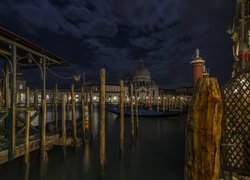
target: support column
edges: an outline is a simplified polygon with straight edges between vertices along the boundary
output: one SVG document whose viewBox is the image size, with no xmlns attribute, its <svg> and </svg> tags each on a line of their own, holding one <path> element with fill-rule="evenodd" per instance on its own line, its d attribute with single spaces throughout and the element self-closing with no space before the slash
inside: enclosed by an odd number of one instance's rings
<svg viewBox="0 0 250 180">
<path fill-rule="evenodd" d="M 12 63 L 13 69 L 11 89 L 12 89 L 11 96 L 12 97 L 11 100 L 11 133 L 10 137 L 11 143 L 11 148 L 9 152 L 11 157 L 12 158 L 13 158 L 15 154 L 16 136 L 16 47 L 14 44 L 12 47 Z"/>
<path fill-rule="evenodd" d="M 5 91 L 4 90 L 5 94 L 5 107 L 8 108 L 10 107 L 10 88 L 9 84 L 10 80 L 10 67 L 9 62 L 5 62 L 5 76 L 4 85 L 5 83 L 4 87 Z"/>
<path fill-rule="evenodd" d="M 58 96 L 58 86 L 59 85 L 55 84 L 55 88 L 54 101 L 54 107 L 55 111 L 54 109 L 55 115 L 55 119 L 56 127 L 56 131 L 58 134 L 58 114 L 57 110 Z"/>
</svg>

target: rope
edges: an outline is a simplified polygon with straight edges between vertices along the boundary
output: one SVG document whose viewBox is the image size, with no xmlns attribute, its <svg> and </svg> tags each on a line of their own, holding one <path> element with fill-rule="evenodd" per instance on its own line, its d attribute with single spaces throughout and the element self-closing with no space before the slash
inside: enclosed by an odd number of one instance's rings
<svg viewBox="0 0 250 180">
<path fill-rule="evenodd" d="M 65 79 L 66 80 L 74 78 L 77 74 L 78 76 L 78 73 L 72 76 L 66 77 L 61 76 L 52 71 L 51 69 L 47 68 L 47 70 L 55 76 L 61 79 Z"/>
</svg>

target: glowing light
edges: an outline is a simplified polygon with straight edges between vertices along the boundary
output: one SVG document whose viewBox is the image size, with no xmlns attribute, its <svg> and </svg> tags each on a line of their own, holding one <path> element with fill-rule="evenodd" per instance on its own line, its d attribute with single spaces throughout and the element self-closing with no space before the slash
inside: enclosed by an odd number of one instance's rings
<svg viewBox="0 0 250 180">
<path fill-rule="evenodd" d="M 150 98 L 148 97 L 147 95 L 146 99 Z"/>
<path fill-rule="evenodd" d="M 95 95 L 93 98 L 94 102 L 97 98 Z"/>
<path fill-rule="evenodd" d="M 117 97 L 115 96 L 112 98 L 115 100 L 117 100 Z"/>
</svg>

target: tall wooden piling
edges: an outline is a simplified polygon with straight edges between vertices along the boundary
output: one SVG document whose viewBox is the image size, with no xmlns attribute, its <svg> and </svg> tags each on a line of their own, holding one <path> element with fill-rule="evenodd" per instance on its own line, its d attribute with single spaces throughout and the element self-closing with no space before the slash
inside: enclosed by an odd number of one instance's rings
<svg viewBox="0 0 250 180">
<path fill-rule="evenodd" d="M 30 147 L 29 145 L 30 141 L 29 137 L 30 139 L 30 117 L 31 113 L 29 109 L 27 110 L 26 111 L 26 120 L 25 135 L 25 164 L 28 169 L 29 165 L 29 152 Z M 27 87 L 26 90 L 26 106 L 28 109 L 30 105 L 29 98 L 29 87 Z"/>
<path fill-rule="evenodd" d="M 105 101 L 106 97 L 105 86 L 105 70 L 103 67 L 100 72 L 100 172 L 102 176 L 104 174 L 105 162 Z"/>
<path fill-rule="evenodd" d="M 55 85 L 54 100 L 54 112 L 55 120 L 56 128 L 56 132 L 58 132 L 58 113 L 57 111 L 58 107 L 57 109 L 58 99 L 58 86 L 56 83 Z"/>
<path fill-rule="evenodd" d="M 185 175 L 185 180 L 215 180 L 219 179 L 220 165 L 220 152 L 221 130 L 222 112 L 223 114 L 222 101 L 219 86 L 216 78 L 204 78 L 199 80 L 196 89 L 195 93 L 193 98 L 192 105 L 189 110 L 188 117 L 186 125 L 186 140 Z"/>
<path fill-rule="evenodd" d="M 66 114 L 68 115 L 66 115 L 68 122 L 70 119 L 70 94 L 68 90 L 67 93 L 67 101 Z"/>
<path fill-rule="evenodd" d="M 41 134 L 41 162 L 42 164 L 46 164 L 48 161 L 47 153 L 46 148 L 46 121 L 47 123 L 46 117 L 47 113 L 46 98 L 43 98 L 42 101 L 42 108 L 43 110 L 42 115 L 42 119 Z"/>
<path fill-rule="evenodd" d="M 136 112 L 136 122 L 135 120 L 136 128 L 136 135 L 138 133 L 139 123 L 139 109 L 138 105 L 139 107 L 138 98 L 140 97 L 137 96 L 137 92 L 135 92 L 135 102 L 136 110 L 135 108 Z"/>
<path fill-rule="evenodd" d="M 134 92 L 133 88 L 133 84 L 131 84 L 130 87 L 130 101 L 131 115 L 131 128 L 132 142 L 134 139 L 135 130 L 134 123 L 134 111 L 133 96 L 133 90 Z"/>
<path fill-rule="evenodd" d="M 84 92 L 85 94 L 84 90 L 85 90 L 84 86 L 81 86 L 81 110 L 82 124 L 82 131 L 83 135 L 82 133 L 83 138 L 82 136 L 83 140 L 83 143 L 85 143 L 85 127 L 84 123 L 85 123 L 84 119 L 85 113 L 85 101 Z"/>
<path fill-rule="evenodd" d="M 63 146 L 64 158 L 66 155 L 66 134 L 67 136 L 66 131 L 66 102 L 67 96 L 64 94 L 62 98 L 62 142 Z"/>
<path fill-rule="evenodd" d="M 120 150 L 123 155 L 124 149 L 124 84 L 123 80 L 120 80 Z"/>
<path fill-rule="evenodd" d="M 93 123 L 94 119 L 93 112 L 93 93 L 91 85 L 89 88 L 91 89 L 89 89 L 90 93 L 89 91 L 90 97 L 90 118 L 89 129 L 90 139 L 92 139 L 93 131 Z"/>
<path fill-rule="evenodd" d="M 72 84 L 71 89 L 71 94 L 72 110 L 72 118 L 73 134 L 73 140 L 75 147 L 77 144 L 77 131 L 76 118 L 76 114 L 75 99 L 75 94 L 74 90 L 75 92 L 74 84 Z"/>
</svg>

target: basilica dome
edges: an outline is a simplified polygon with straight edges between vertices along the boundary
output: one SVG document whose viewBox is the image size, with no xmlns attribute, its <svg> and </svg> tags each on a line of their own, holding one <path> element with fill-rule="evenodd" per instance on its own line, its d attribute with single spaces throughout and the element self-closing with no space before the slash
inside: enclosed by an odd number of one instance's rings
<svg viewBox="0 0 250 180">
<path fill-rule="evenodd" d="M 150 73 L 146 67 L 145 68 L 144 63 L 142 59 L 141 61 L 140 59 L 139 64 L 135 72 L 133 77 L 136 78 L 147 78 L 151 79 L 151 77 Z"/>
</svg>

